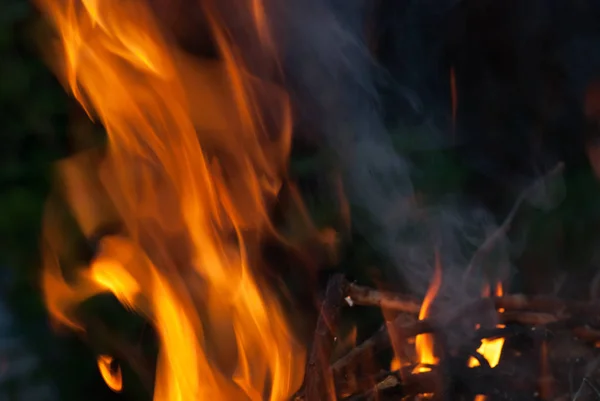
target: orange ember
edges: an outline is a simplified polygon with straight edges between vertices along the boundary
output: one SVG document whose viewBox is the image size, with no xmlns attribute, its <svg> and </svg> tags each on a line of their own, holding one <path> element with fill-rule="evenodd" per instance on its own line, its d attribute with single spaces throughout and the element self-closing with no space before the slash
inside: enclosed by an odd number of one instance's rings
<svg viewBox="0 0 600 401">
<path fill-rule="evenodd" d="M 294 341 L 277 298 L 252 271 L 258 261 L 257 238 L 272 228 L 267 212 L 283 182 L 290 144 L 290 111 L 286 92 L 269 85 L 248 74 L 219 21 L 207 6 L 207 13 L 223 59 L 219 61 L 196 60 L 184 54 L 162 31 L 147 3 L 140 0 L 38 0 L 60 35 L 53 52 L 54 67 L 66 86 L 92 118 L 100 119 L 108 135 L 107 152 L 85 177 L 68 159 L 59 171 L 64 184 L 62 193 L 83 233 L 90 236 L 106 216 L 114 216 L 124 225 L 126 235 L 104 237 L 92 265 L 78 269 L 73 280 L 64 278 L 58 255 L 64 251 L 53 205 L 49 203 L 45 219 L 46 250 L 43 283 L 46 305 L 55 320 L 78 330 L 86 330 L 72 312 L 83 301 L 103 292 L 113 293 L 124 306 L 145 316 L 155 326 L 160 344 L 153 400 L 159 401 L 204 400 L 287 400 L 301 385 L 304 368 L 304 350 Z M 259 36 L 269 48 L 269 32 L 263 21 L 261 1 L 249 0 Z M 120 379 L 108 370 L 109 360 L 102 358 L 97 363 L 110 388 L 121 389 Z M 267 132 L 262 109 L 256 104 L 268 104 L 269 121 L 276 121 L 277 132 Z"/>
<path fill-rule="evenodd" d="M 434 339 L 432 334 L 421 334 L 416 336 L 415 343 L 417 357 L 419 364 L 414 371 L 417 372 L 425 372 L 430 370 L 429 365 L 433 365 L 437 363 L 437 359 L 434 354 Z M 430 307 L 438 292 L 442 281 L 442 267 L 438 252 L 436 250 L 435 257 L 435 268 L 433 277 L 420 309 L 419 320 L 423 320 L 428 316 Z"/>
</svg>

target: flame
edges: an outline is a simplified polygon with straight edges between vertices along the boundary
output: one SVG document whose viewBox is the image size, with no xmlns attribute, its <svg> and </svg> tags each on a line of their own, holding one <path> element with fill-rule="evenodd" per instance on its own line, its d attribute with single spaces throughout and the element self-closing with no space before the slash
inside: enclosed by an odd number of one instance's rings
<svg viewBox="0 0 600 401">
<path fill-rule="evenodd" d="M 501 282 L 497 282 L 495 292 L 496 297 L 502 297 L 504 294 L 503 287 Z"/>
<path fill-rule="evenodd" d="M 504 294 L 502 284 L 501 282 L 497 282 L 496 286 L 495 295 L 497 297 L 502 297 Z M 504 308 L 500 308 L 499 307 L 498 312 L 502 313 L 506 310 Z"/>
<path fill-rule="evenodd" d="M 72 281 L 64 279 L 58 254 L 63 251 L 53 206 L 50 202 L 45 217 L 45 263 L 43 286 L 47 308 L 55 320 L 77 330 L 85 329 L 72 312 L 83 301 L 105 291 L 114 294 L 123 305 L 147 317 L 154 324 L 160 343 L 154 392 L 154 401 L 180 401 L 186 399 L 241 400 L 287 400 L 301 384 L 304 367 L 304 350 L 294 341 L 277 298 L 252 271 L 257 260 L 256 241 L 264 231 L 273 231 L 267 209 L 282 185 L 290 144 L 290 110 L 286 92 L 267 85 L 246 72 L 217 15 L 207 13 L 224 61 L 194 61 L 168 40 L 148 5 L 143 0 L 40 0 L 40 5 L 61 36 L 54 50 L 54 68 L 90 117 L 102 121 L 108 136 L 107 152 L 92 172 L 101 189 L 88 196 L 91 179 L 71 179 L 62 191 L 85 235 L 102 219 L 103 208 L 87 207 L 81 202 L 99 202 L 103 193 L 125 228 L 126 235 L 105 237 L 91 266 L 77 270 Z M 252 11 L 263 42 L 268 34 L 259 0 L 252 0 Z M 106 360 L 98 361 L 102 373 L 111 388 L 115 377 L 105 375 Z M 267 132 L 266 118 L 277 121 L 277 133 Z M 257 104 L 268 104 L 268 116 L 263 116 Z M 63 168 L 63 179 L 70 174 Z"/>
<path fill-rule="evenodd" d="M 118 365 L 113 365 L 114 360 L 111 356 L 105 355 L 100 355 L 97 359 L 98 368 L 102 376 L 108 387 L 112 390 L 119 393 L 122 389 L 123 384 L 122 381 L 122 376 L 120 368 Z"/>
<path fill-rule="evenodd" d="M 494 339 L 483 339 L 481 345 L 476 351 L 483 356 L 488 362 L 491 368 L 493 368 L 498 365 L 502 351 L 505 340 L 504 338 L 498 338 Z M 471 357 L 469 360 L 468 365 L 470 367 L 474 367 L 479 366 L 479 362 L 475 358 Z"/>
<path fill-rule="evenodd" d="M 397 356 L 394 356 L 390 364 L 390 371 L 396 371 L 400 369 L 402 367 L 402 363 L 401 362 Z"/>
<path fill-rule="evenodd" d="M 415 344 L 417 357 L 419 364 L 414 370 L 414 372 L 426 372 L 430 370 L 429 365 L 433 365 L 437 363 L 437 359 L 434 354 L 434 337 L 430 334 L 421 334 L 415 337 Z M 441 263 L 438 252 L 436 250 L 435 257 L 435 267 L 433 277 L 421 307 L 419 315 L 419 320 L 423 320 L 428 316 L 431 303 L 435 298 L 441 285 L 442 276 Z"/>
<path fill-rule="evenodd" d="M 482 339 L 481 344 L 477 351 L 481 355 L 486 359 L 492 369 L 493 368 L 498 365 L 502 352 L 505 339 L 501 337 L 502 338 L 488 339 Z M 499 297 L 503 296 L 503 289 L 501 281 L 496 283 L 495 290 L 495 295 Z M 480 365 L 478 360 L 472 357 L 468 361 L 468 367 L 476 367 Z M 483 292 L 484 297 L 490 295 L 490 286 L 485 284 Z M 505 328 L 504 324 L 497 324 L 496 328 Z M 504 310 L 502 307 L 498 310 L 501 314 Z"/>
</svg>

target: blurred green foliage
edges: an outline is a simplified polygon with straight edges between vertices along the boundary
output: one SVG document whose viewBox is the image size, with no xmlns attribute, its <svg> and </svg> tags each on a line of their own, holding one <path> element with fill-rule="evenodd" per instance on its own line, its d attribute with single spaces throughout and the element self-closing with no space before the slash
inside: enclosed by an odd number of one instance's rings
<svg viewBox="0 0 600 401">
<path fill-rule="evenodd" d="M 13 393 L 21 391 L 23 386 L 31 386 L 48 379 L 52 380 L 61 376 L 57 370 L 64 367 L 50 364 L 53 358 L 62 348 L 56 338 L 51 336 L 37 283 L 40 263 L 39 250 L 41 212 L 48 193 L 52 163 L 65 153 L 65 146 L 68 97 L 40 56 L 39 44 L 34 36 L 40 20 L 35 7 L 26 0 L 6 0 L 0 6 L 0 143 L 0 266 L 5 282 L 8 275 L 11 279 L 9 287 L 4 287 L 3 301 L 8 297 L 9 306 L 16 316 L 12 333 L 3 334 L 22 339 L 35 354 L 44 356 L 41 366 L 25 376 L 15 377 L 15 381 L 4 383 L 16 399 L 23 399 Z M 76 373 L 87 370 L 75 357 L 70 359 L 77 364 Z"/>
<path fill-rule="evenodd" d="M 35 257 L 39 233 L 40 214 L 47 191 L 51 163 L 61 155 L 66 129 L 66 114 L 67 96 L 41 59 L 32 32 L 38 17 L 32 5 L 25 0 L 10 0 L 2 3 L 0 15 L 0 117 L 2 123 L 0 142 L 0 211 L 0 264 L 17 269 L 18 274 L 30 270 L 27 266 L 37 263 Z"/>
</svg>

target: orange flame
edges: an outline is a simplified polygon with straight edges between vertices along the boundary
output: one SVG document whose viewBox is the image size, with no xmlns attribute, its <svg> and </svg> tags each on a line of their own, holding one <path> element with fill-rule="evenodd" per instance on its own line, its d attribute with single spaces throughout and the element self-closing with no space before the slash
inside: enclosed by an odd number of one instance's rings
<svg viewBox="0 0 600 401">
<path fill-rule="evenodd" d="M 426 365 L 433 365 L 437 363 L 437 359 L 434 354 L 434 339 L 432 334 L 421 334 L 415 337 L 416 352 L 419 364 L 415 369 L 415 372 L 425 372 L 431 369 Z M 430 307 L 438 292 L 441 285 L 442 275 L 442 269 L 438 251 L 435 252 L 435 268 L 433 277 L 421 307 L 419 315 L 419 320 L 423 320 L 428 316 Z"/>
<path fill-rule="evenodd" d="M 496 338 L 494 339 L 482 339 L 481 344 L 477 351 L 481 355 L 486 359 L 492 369 L 493 368 L 498 365 L 502 352 L 503 347 L 505 340 L 504 338 Z M 503 296 L 503 291 L 502 282 L 497 282 L 495 289 L 495 295 L 499 297 Z M 478 360 L 472 357 L 468 361 L 468 367 L 476 367 L 480 365 Z M 484 286 L 483 296 L 489 296 L 490 289 L 489 285 Z M 505 325 L 499 324 L 495 327 L 502 328 Z M 505 310 L 499 309 L 500 314 Z"/>
<path fill-rule="evenodd" d="M 121 392 L 123 384 L 121 371 L 119 366 L 114 367 L 113 364 L 114 360 L 111 356 L 105 355 L 100 355 L 97 359 L 98 368 L 104 380 L 110 389 L 116 392 Z"/>
<path fill-rule="evenodd" d="M 402 364 L 400 360 L 397 356 L 394 356 L 390 364 L 390 371 L 395 371 L 399 370 L 402 366 Z"/>
<path fill-rule="evenodd" d="M 168 41 L 147 4 L 141 0 L 40 0 L 40 4 L 59 32 L 57 72 L 90 116 L 99 116 L 108 134 L 108 151 L 94 173 L 101 187 L 97 195 L 81 198 L 91 180 L 77 179 L 64 186 L 64 195 L 84 233 L 89 234 L 102 218 L 100 208 L 86 207 L 82 202 L 100 202 L 100 195 L 104 194 L 126 229 L 127 237 L 110 236 L 101 241 L 99 254 L 88 269 L 78 269 L 74 280 L 64 280 L 58 258 L 62 249 L 51 203 L 45 216 L 45 238 L 47 243 L 43 284 L 47 309 L 57 321 L 79 330 L 85 329 L 73 316 L 73 309 L 82 301 L 103 292 L 112 292 L 125 306 L 146 316 L 157 328 L 160 344 L 154 393 L 155 401 L 180 401 L 186 399 L 243 400 L 287 400 L 301 384 L 304 364 L 304 350 L 294 342 L 277 298 L 251 271 L 256 259 L 256 238 L 271 228 L 267 210 L 281 186 L 290 145 L 290 111 L 286 93 L 259 81 L 245 72 L 216 17 L 210 19 L 224 62 L 193 60 Z M 266 131 L 265 118 L 258 110 L 258 96 L 268 107 L 270 121 L 277 121 L 278 135 Z M 261 37 L 268 36 L 258 0 L 251 0 Z"/>
<path fill-rule="evenodd" d="M 501 282 L 497 282 L 496 287 L 495 293 L 496 297 L 502 297 L 504 294 L 503 287 Z"/>
</svg>

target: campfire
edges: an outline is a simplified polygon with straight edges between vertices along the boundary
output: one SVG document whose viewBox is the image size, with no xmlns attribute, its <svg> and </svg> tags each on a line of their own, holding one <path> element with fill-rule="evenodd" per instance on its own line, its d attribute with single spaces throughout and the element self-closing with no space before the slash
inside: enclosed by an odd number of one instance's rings
<svg viewBox="0 0 600 401">
<path fill-rule="evenodd" d="M 596 370 L 591 358 L 600 339 L 600 302 L 567 300 L 554 296 L 529 296 L 512 292 L 507 276 L 481 274 L 483 261 L 502 242 L 522 205 L 563 172 L 562 162 L 524 190 L 503 223 L 490 232 L 457 275 L 456 264 L 447 262 L 445 250 L 435 244 L 429 248 L 428 269 L 414 268 L 426 277 L 427 289 L 420 297 L 415 274 L 396 288 L 356 281 L 339 266 L 321 286 L 316 273 L 305 267 L 316 299 L 316 322 L 296 311 L 299 300 L 289 293 L 285 280 L 265 273 L 263 242 L 268 238 L 295 252 L 307 254 L 307 242 L 329 250 L 339 239 L 312 223 L 299 196 L 287 196 L 295 221 L 283 229 L 272 218 L 285 193 L 298 195 L 288 169 L 299 99 L 288 83 L 281 42 L 267 8 L 282 7 L 258 0 L 239 1 L 234 11 L 214 0 L 196 3 L 218 52 L 218 59 L 195 57 L 182 48 L 165 22 L 166 5 L 142 0 L 39 0 L 39 5 L 56 30 L 57 40 L 48 55 L 49 64 L 92 121 L 100 122 L 106 132 L 106 145 L 90 146 L 95 138 L 77 131 L 74 140 L 79 152 L 57 165 L 57 188 L 49 200 L 44 221 L 44 266 L 42 284 L 47 308 L 56 327 L 74 331 L 90 342 L 103 343 L 97 357 L 98 373 L 115 393 L 127 390 L 131 377 L 123 373 L 127 365 L 155 401 L 207 400 L 389 400 L 408 399 L 465 400 L 595 400 L 600 394 L 589 377 Z M 84 311 L 87 302 L 109 293 L 127 310 L 142 317 L 155 333 L 156 350 L 148 351 L 118 335 L 101 316 Z M 355 310 L 383 315 L 381 328 L 376 332 L 348 335 L 344 323 L 356 318 Z M 74 230 L 83 234 L 94 250 L 89 261 L 74 257 L 68 240 Z M 411 209 L 418 199 L 406 197 L 397 208 L 417 221 L 426 211 Z M 450 69 L 453 131 L 457 109 L 455 68 Z M 324 93 L 316 103 L 325 108 L 341 95 Z M 304 342 L 296 319 L 315 330 Z M 344 189 L 360 199 L 362 188 L 357 184 Z M 359 155 L 340 160 L 362 165 Z M 341 201 L 340 214 L 353 223 Z M 345 173 L 361 178 L 361 170 Z M 378 147 L 360 142 L 366 150 Z M 64 223 L 67 214 L 75 224 Z"/>
</svg>

